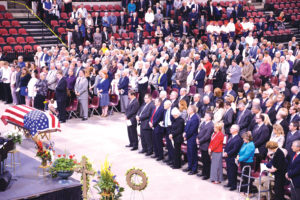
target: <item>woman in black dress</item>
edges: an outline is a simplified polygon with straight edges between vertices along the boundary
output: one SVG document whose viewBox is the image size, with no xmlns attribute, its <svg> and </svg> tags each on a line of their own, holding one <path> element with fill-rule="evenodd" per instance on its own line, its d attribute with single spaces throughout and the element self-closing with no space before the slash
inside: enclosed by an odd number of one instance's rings
<svg viewBox="0 0 300 200">
<path fill-rule="evenodd" d="M 181 168 L 181 145 L 183 141 L 183 136 L 185 120 L 181 117 L 180 118 L 181 113 L 176 107 L 172 109 L 171 113 L 174 118 L 174 120 L 172 123 L 171 129 L 169 137 L 173 144 L 174 148 L 174 155 L 173 166 L 170 166 L 174 169 L 178 169 Z"/>
</svg>

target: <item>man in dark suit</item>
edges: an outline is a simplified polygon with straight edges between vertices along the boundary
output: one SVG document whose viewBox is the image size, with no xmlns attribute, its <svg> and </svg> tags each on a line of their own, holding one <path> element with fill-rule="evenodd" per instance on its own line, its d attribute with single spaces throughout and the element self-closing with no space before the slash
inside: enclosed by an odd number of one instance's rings
<svg viewBox="0 0 300 200">
<path fill-rule="evenodd" d="M 259 22 L 256 24 L 256 28 L 257 36 L 259 39 L 263 36 L 265 27 L 265 25 L 263 21 L 263 18 L 260 18 Z"/>
<path fill-rule="evenodd" d="M 231 38 L 230 36 L 228 45 L 231 51 L 232 49 L 233 53 L 236 48 L 236 43 L 234 42 L 232 36 Z"/>
<path fill-rule="evenodd" d="M 240 136 L 249 129 L 248 128 L 248 127 L 252 118 L 252 115 L 250 110 L 246 109 L 245 102 L 241 101 L 238 104 L 238 108 L 239 110 L 235 124 L 236 123 L 240 128 Z"/>
<path fill-rule="evenodd" d="M 300 121 L 300 117 L 298 113 L 297 114 L 297 110 L 295 106 L 291 106 L 289 110 L 289 115 L 290 113 L 289 118 L 288 122 L 290 123 L 293 122 L 298 122 Z"/>
<path fill-rule="evenodd" d="M 94 15 L 93 20 L 95 28 L 102 26 L 101 25 L 102 20 L 100 16 L 99 17 L 99 12 L 95 12 L 95 17 Z"/>
<path fill-rule="evenodd" d="M 227 82 L 226 85 L 226 91 L 224 93 L 223 98 L 224 98 L 229 94 L 233 96 L 235 99 L 237 96 L 237 95 L 235 91 L 233 89 L 232 91 L 233 84 L 229 82 Z"/>
<path fill-rule="evenodd" d="M 148 0 L 138 0 L 136 3 L 136 8 L 137 6 L 136 10 L 138 11 L 138 16 L 141 18 L 143 18 L 148 7 Z"/>
<path fill-rule="evenodd" d="M 265 112 L 269 117 L 272 124 L 274 124 L 276 120 L 276 112 L 274 106 L 273 108 L 274 101 L 272 99 L 268 99 L 270 100 L 267 100 L 265 106 L 266 106 L 264 114 Z"/>
<path fill-rule="evenodd" d="M 300 140 L 298 139 L 292 143 L 292 147 L 294 154 L 291 160 L 286 176 L 287 179 L 291 180 L 291 186 L 292 191 L 291 192 L 292 198 L 290 199 L 294 200 L 298 200 L 300 196 L 300 155 L 299 157 L 300 151 Z"/>
<path fill-rule="evenodd" d="M 172 107 L 172 102 L 168 100 L 166 100 L 164 104 L 164 116 L 163 120 L 164 132 L 167 145 L 166 143 L 166 145 L 168 152 L 168 159 L 165 159 L 164 162 L 165 162 L 169 165 L 171 165 L 173 164 L 174 156 L 174 148 L 169 137 L 170 132 L 173 119 L 172 115 L 171 114 Z"/>
<path fill-rule="evenodd" d="M 231 107 L 231 103 L 227 101 L 225 103 L 225 109 L 226 109 L 225 113 L 223 117 L 223 120 L 225 132 L 229 137 L 230 134 L 230 128 L 234 121 L 234 112 L 232 108 Z"/>
<path fill-rule="evenodd" d="M 103 27 L 102 36 L 102 43 L 107 43 L 109 40 L 109 34 L 106 27 Z"/>
<path fill-rule="evenodd" d="M 193 175 L 197 173 L 198 163 L 197 147 L 196 140 L 197 135 L 198 131 L 199 123 L 199 119 L 197 115 L 196 114 L 197 110 L 196 106 L 192 105 L 191 104 L 188 108 L 189 119 L 186 124 L 184 131 L 184 138 L 187 142 L 187 151 L 188 167 L 182 171 L 187 172 L 189 172 L 189 175 Z"/>
<path fill-rule="evenodd" d="M 299 126 L 299 122 L 292 122 L 289 126 L 289 130 L 290 130 L 287 135 L 285 144 L 285 148 L 288 152 L 288 157 L 291 158 L 292 158 L 293 154 L 292 147 L 292 143 L 297 140 L 300 140 L 300 132 L 298 130 Z"/>
<path fill-rule="evenodd" d="M 215 19 L 216 11 L 217 8 L 214 6 L 213 7 L 213 3 L 212 0 L 206 8 L 205 8 L 209 22 L 210 21 Z"/>
<path fill-rule="evenodd" d="M 143 41 L 143 34 L 142 34 L 140 29 L 138 28 L 136 33 L 134 35 L 133 42 L 134 44 L 139 43 L 141 45 Z"/>
<path fill-rule="evenodd" d="M 136 32 L 136 30 L 138 27 L 139 23 L 138 18 L 136 13 L 133 13 L 133 16 L 131 18 L 131 30 L 132 32 Z"/>
<path fill-rule="evenodd" d="M 154 156 L 151 156 L 151 158 L 157 158 L 156 160 L 158 161 L 163 160 L 163 136 L 164 130 L 161 123 L 163 121 L 164 115 L 164 109 L 162 103 L 162 99 L 160 98 L 158 98 L 154 100 L 155 107 L 151 115 L 151 117 L 149 123 L 150 126 L 153 130 L 152 138 L 153 144 Z"/>
<path fill-rule="evenodd" d="M 287 115 L 287 114 L 285 110 L 286 109 L 280 109 L 276 114 L 276 122 L 274 123 L 279 124 L 282 126 L 282 127 L 284 131 L 284 135 L 287 136 L 289 129 L 289 124 L 287 120 L 286 121 Z"/>
<path fill-rule="evenodd" d="M 272 106 L 274 107 L 276 112 L 278 112 L 281 107 L 283 107 L 283 104 L 285 99 L 285 95 L 283 94 L 278 94 L 276 99 L 276 103 Z"/>
<path fill-rule="evenodd" d="M 256 172 L 259 168 L 260 162 L 263 158 L 264 160 L 267 154 L 266 144 L 268 141 L 270 137 L 270 134 L 269 129 L 264 123 L 265 117 L 261 114 L 257 115 L 259 116 L 256 115 L 256 124 L 252 132 L 253 141 L 255 146 L 255 148 L 257 148 L 259 152 L 258 154 L 255 154 L 256 160 L 256 164 L 255 168 Z"/>
<path fill-rule="evenodd" d="M 186 21 L 183 21 L 183 23 L 180 27 L 180 37 L 184 37 L 182 36 L 188 37 L 190 34 L 190 30 L 188 25 Z"/>
<path fill-rule="evenodd" d="M 243 145 L 243 141 L 241 137 L 239 135 L 239 126 L 235 124 L 231 126 L 230 131 L 231 137 L 229 137 L 228 141 L 225 147 L 224 154 L 223 156 L 225 157 L 228 180 L 228 184 L 224 187 L 228 187 L 230 188 L 229 190 L 231 191 L 236 190 L 237 186 L 237 177 L 238 167 L 235 162 L 235 158 L 236 158 L 242 145 Z"/>
<path fill-rule="evenodd" d="M 200 118 L 203 118 L 204 117 L 206 112 L 209 111 L 211 111 L 212 110 L 210 104 L 211 104 L 210 100 L 208 96 L 204 96 L 203 98 L 203 102 L 202 102 L 198 111 Z"/>
<path fill-rule="evenodd" d="M 138 149 L 138 145 L 137 126 L 136 115 L 137 113 L 139 108 L 139 104 L 134 91 L 129 91 L 128 94 L 130 101 L 127 108 L 125 113 L 127 122 L 127 128 L 129 141 L 129 145 L 126 145 L 126 147 L 132 147 L 131 151 L 132 150 L 133 151 Z"/>
<path fill-rule="evenodd" d="M 205 70 L 203 69 L 203 65 L 201 64 L 197 65 L 199 66 L 195 66 L 197 67 L 197 71 L 195 72 L 194 79 L 195 83 L 194 81 L 196 88 L 197 86 L 197 92 L 201 95 L 203 94 L 204 90 L 204 82 L 206 74 Z"/>
<path fill-rule="evenodd" d="M 205 180 L 209 179 L 210 175 L 211 160 L 208 152 L 208 148 L 211 140 L 211 137 L 214 131 L 214 125 L 212 121 L 213 114 L 210 112 L 206 112 L 204 118 L 205 121 L 201 122 L 200 127 L 200 131 L 197 136 L 197 140 L 200 147 L 201 153 L 201 158 L 203 165 L 202 174 L 198 176 L 203 176 L 203 180 Z"/>
<path fill-rule="evenodd" d="M 126 32 L 126 28 L 127 20 L 128 19 L 126 15 L 125 16 L 124 12 L 120 12 L 120 16 L 118 18 L 117 23 L 119 27 L 119 33 L 121 36 L 121 33 Z"/>
<path fill-rule="evenodd" d="M 138 152 L 141 153 L 146 153 L 146 156 L 149 156 L 153 154 L 152 132 L 152 130 L 150 126 L 149 125 L 149 120 L 150 120 L 154 105 L 153 104 L 151 95 L 147 94 L 146 94 L 144 98 L 144 104 L 139 110 L 136 117 L 137 122 L 140 124 L 141 141 L 142 147 L 142 151 Z"/>
<path fill-rule="evenodd" d="M 250 123 L 248 127 L 248 131 L 252 131 L 257 124 L 257 119 L 256 121 L 257 116 L 261 113 L 261 110 L 260 105 L 253 105 L 251 109 L 252 117 Z"/>
<path fill-rule="evenodd" d="M 59 114 L 58 116 L 60 123 L 65 123 L 66 121 L 66 110 L 67 92 L 67 82 L 65 78 L 64 76 L 63 78 L 63 71 L 61 70 L 57 70 L 56 77 L 57 75 L 58 82 L 55 91 L 56 99 L 57 103 L 57 107 Z"/>
<path fill-rule="evenodd" d="M 187 94 L 187 89 L 185 88 L 181 88 L 180 91 L 180 95 L 178 99 L 178 103 L 179 102 L 182 100 L 186 101 L 187 105 L 188 106 L 189 106 L 190 100 L 188 95 Z"/>
</svg>

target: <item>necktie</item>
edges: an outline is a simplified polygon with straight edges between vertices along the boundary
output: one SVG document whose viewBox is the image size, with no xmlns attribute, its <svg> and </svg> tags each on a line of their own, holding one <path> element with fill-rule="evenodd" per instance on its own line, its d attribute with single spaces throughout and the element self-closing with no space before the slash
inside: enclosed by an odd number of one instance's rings
<svg viewBox="0 0 300 200">
<path fill-rule="evenodd" d="M 297 156 L 297 153 L 296 153 L 293 158 L 293 162 Z"/>
<path fill-rule="evenodd" d="M 168 127 L 169 123 L 168 124 L 169 120 L 169 108 L 166 113 L 165 120 L 165 127 Z"/>
<path fill-rule="evenodd" d="M 145 105 L 139 116 L 141 116 L 148 104 L 145 104 Z"/>
<path fill-rule="evenodd" d="M 239 123 L 244 113 L 244 110 L 239 117 L 238 123 Z"/>
<path fill-rule="evenodd" d="M 158 84 L 160 84 L 160 80 L 162 76 L 162 74 L 161 74 L 158 79 Z"/>
<path fill-rule="evenodd" d="M 153 123 L 153 118 L 156 112 L 156 108 L 155 108 L 153 113 L 151 117 L 151 123 Z"/>
</svg>

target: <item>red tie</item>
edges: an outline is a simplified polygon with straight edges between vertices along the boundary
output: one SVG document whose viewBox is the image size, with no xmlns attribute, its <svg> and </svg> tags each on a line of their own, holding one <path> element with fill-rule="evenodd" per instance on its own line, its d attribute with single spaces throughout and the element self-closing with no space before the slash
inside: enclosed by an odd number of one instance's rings
<svg viewBox="0 0 300 200">
<path fill-rule="evenodd" d="M 152 115 L 151 119 L 151 123 L 153 123 L 153 118 L 155 114 L 156 110 L 156 107 Z"/>
<path fill-rule="evenodd" d="M 297 153 L 296 153 L 293 158 L 293 162 L 297 156 Z"/>
</svg>

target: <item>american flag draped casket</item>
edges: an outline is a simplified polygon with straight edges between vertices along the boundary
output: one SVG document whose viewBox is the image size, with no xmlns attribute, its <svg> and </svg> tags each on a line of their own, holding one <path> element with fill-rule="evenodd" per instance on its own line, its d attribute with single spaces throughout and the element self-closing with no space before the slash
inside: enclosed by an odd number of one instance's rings
<svg viewBox="0 0 300 200">
<path fill-rule="evenodd" d="M 23 128 L 27 129 L 32 136 L 34 136 L 38 133 L 40 132 L 53 131 L 61 131 L 60 128 L 60 123 L 57 117 L 52 114 L 47 113 L 25 105 L 15 105 L 17 106 L 12 106 L 6 109 L 1 117 L 2 122 L 6 125 L 9 123 L 11 123 Z"/>
</svg>

